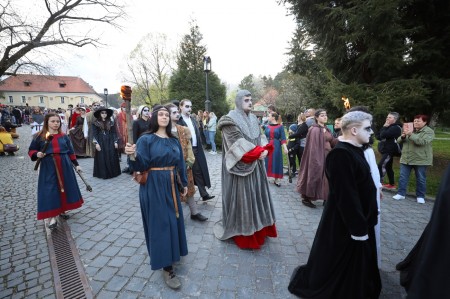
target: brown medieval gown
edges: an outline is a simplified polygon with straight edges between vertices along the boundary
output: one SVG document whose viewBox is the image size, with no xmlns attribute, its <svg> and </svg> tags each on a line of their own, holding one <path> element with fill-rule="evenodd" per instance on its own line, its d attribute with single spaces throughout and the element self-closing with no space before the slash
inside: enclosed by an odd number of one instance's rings
<svg viewBox="0 0 450 299">
<path fill-rule="evenodd" d="M 333 137 L 330 131 L 327 127 L 322 127 L 317 124 L 313 124 L 310 128 L 306 138 L 306 143 L 300 166 L 300 174 L 297 181 L 297 191 L 301 194 L 304 199 L 315 200 L 319 199 L 326 200 L 328 196 L 328 182 L 324 172 L 325 166 L 325 161 L 328 154 L 338 141 L 337 139 Z"/>
</svg>

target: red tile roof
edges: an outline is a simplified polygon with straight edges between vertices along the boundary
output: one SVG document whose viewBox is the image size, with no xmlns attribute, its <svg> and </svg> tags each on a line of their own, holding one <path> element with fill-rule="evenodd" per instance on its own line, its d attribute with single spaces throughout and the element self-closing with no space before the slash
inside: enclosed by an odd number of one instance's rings
<svg viewBox="0 0 450 299">
<path fill-rule="evenodd" d="M 51 76 L 43 75 L 21 74 L 15 76 L 11 76 L 0 82 L 0 91 L 8 91 L 31 92 L 39 92 L 62 93 L 83 93 L 96 94 L 95 90 L 86 82 L 82 79 L 78 77 L 66 76 Z"/>
</svg>

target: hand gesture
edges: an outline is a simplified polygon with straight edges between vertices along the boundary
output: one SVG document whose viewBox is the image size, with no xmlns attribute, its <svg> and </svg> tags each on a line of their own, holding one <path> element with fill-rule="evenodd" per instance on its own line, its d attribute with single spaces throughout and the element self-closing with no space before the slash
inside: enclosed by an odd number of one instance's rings
<svg viewBox="0 0 450 299">
<path fill-rule="evenodd" d="M 43 158 L 45 155 L 46 154 L 42 152 L 38 152 L 37 155 L 38 158 Z"/>
<path fill-rule="evenodd" d="M 185 197 L 187 195 L 188 191 L 188 187 L 184 187 L 184 191 L 182 192 L 181 196 Z"/>
<path fill-rule="evenodd" d="M 99 144 L 97 143 L 95 146 L 95 147 L 97 151 L 101 151 L 101 148 Z"/>
<path fill-rule="evenodd" d="M 266 157 L 268 153 L 267 149 L 266 151 L 265 149 L 261 154 L 259 158 L 257 159 L 262 160 L 264 160 Z"/>
<path fill-rule="evenodd" d="M 135 154 L 136 150 L 136 146 L 135 144 L 131 145 L 130 143 L 126 143 L 125 149 L 124 150 L 125 154 L 130 155 L 131 155 Z"/>
<path fill-rule="evenodd" d="M 82 170 L 80 166 L 76 166 L 76 168 L 75 168 L 77 172 L 82 172 Z"/>
</svg>

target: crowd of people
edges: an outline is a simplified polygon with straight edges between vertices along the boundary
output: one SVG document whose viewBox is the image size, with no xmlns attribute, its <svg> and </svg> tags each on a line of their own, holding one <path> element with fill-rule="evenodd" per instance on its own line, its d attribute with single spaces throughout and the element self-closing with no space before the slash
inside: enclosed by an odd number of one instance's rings
<svg viewBox="0 0 450 299">
<path fill-rule="evenodd" d="M 377 131 L 378 147 L 381 157 L 377 164 L 373 148 L 373 126 L 371 113 L 364 107 L 351 108 L 330 127 L 326 110 L 310 108 L 301 113 L 287 131 L 275 107 L 271 106 L 263 124 L 252 114 L 253 100 L 250 91 L 240 90 L 236 95 L 235 108 L 219 119 L 212 111 L 199 111 L 194 115 L 192 102 L 186 99 L 152 107 L 144 104 L 136 109 L 131 126 L 132 137 L 128 135 L 127 113 L 124 105 L 117 110 L 106 108 L 95 102 L 90 108 L 80 104 L 63 111 L 44 111 L 38 107 L 30 109 L 27 120 L 19 124 L 29 123 L 34 137 L 28 151 L 31 160 L 40 162 L 38 188 L 38 219 L 49 219 L 47 224 L 52 230 L 57 224 L 57 217 L 68 218 L 67 211 L 80 207 L 84 203 L 73 172 L 81 170 L 76 158 L 93 157 L 94 164 L 93 177 L 108 179 L 118 176 L 123 172 L 145 174 L 145 180 L 140 182 L 139 196 L 146 242 L 152 270 L 162 269 L 164 281 L 173 290 L 182 286 L 176 274 L 174 264 L 188 253 L 182 203 L 188 204 L 191 219 L 202 222 L 208 220 L 199 210 L 194 198 L 197 189 L 201 201 L 207 202 L 216 197 L 208 192 L 211 182 L 205 152 L 217 155 L 216 130 L 221 132 L 222 174 L 222 217 L 214 226 L 214 235 L 220 240 L 232 239 L 240 249 L 259 249 L 264 245 L 266 237 L 277 238 L 276 220 L 269 181 L 279 187 L 284 174 L 283 153 L 289 161 L 289 173 L 297 177 L 296 189 L 304 206 L 317 208 L 317 201 L 322 201 L 324 209 L 307 264 L 295 268 L 288 290 L 301 298 L 378 298 L 381 288 L 379 269 L 381 263 L 380 236 L 380 207 L 383 188 L 396 189 L 392 164 L 394 157 L 400 156 L 400 179 L 394 200 L 404 200 L 411 170 L 415 170 L 417 203 L 424 203 L 426 191 L 426 168 L 432 164 L 432 142 L 435 133 L 428 125 L 427 115 L 417 115 L 411 125 L 401 125 L 399 113 L 389 113 L 383 126 Z M 122 154 L 127 154 L 127 168 L 122 171 L 120 165 Z M 4 107 L 1 112 L 2 125 L 11 113 Z M 5 126 L 0 126 L 0 140 L 4 140 L 3 134 L 8 132 Z M 399 268 L 411 267 L 409 263 L 404 262 Z"/>
</svg>

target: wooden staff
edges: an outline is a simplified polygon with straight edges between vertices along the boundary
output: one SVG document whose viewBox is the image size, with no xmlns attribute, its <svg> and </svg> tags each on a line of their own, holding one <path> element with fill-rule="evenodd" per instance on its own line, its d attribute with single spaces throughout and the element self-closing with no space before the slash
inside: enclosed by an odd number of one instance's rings
<svg viewBox="0 0 450 299">
<path fill-rule="evenodd" d="M 47 132 L 45 140 L 45 143 L 43 149 L 40 151 L 45 154 L 45 152 L 47 149 L 50 142 L 53 138 L 53 135 L 51 135 Z M 42 158 L 38 158 L 35 165 L 34 169 L 36 172 L 39 167 Z"/>
<path fill-rule="evenodd" d="M 122 85 L 124 86 L 121 86 L 120 94 L 125 103 L 126 113 L 127 131 L 128 139 L 128 143 L 132 144 L 134 143 L 133 138 L 132 122 L 133 120 L 131 114 L 131 96 L 132 90 L 130 86 Z M 134 155 L 130 155 L 129 157 L 131 161 L 135 161 L 135 157 Z"/>
<path fill-rule="evenodd" d="M 92 192 L 93 189 L 92 188 L 88 183 L 82 174 L 81 171 L 79 171 L 77 170 L 75 165 L 72 164 L 73 167 L 75 171 L 79 176 L 83 182 L 86 186 L 87 191 Z"/>
</svg>

